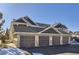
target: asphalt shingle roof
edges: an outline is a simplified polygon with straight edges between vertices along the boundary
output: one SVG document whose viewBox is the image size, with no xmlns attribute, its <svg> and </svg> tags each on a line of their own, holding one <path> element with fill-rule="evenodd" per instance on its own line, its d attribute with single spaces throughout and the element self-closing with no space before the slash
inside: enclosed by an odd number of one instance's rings
<svg viewBox="0 0 79 59">
<path fill-rule="evenodd" d="M 33 25 L 36 25 L 36 23 L 35 23 L 27 16 L 25 17 L 23 17 L 16 20 L 15 22 L 20 22 L 27 23 L 22 19 L 24 19 Z"/>
<path fill-rule="evenodd" d="M 58 31 L 59 31 L 63 34 L 70 34 L 68 32 L 61 30 L 63 29 L 58 29 Z"/>
<path fill-rule="evenodd" d="M 31 32 L 36 33 L 41 31 L 45 29 L 46 28 L 34 27 L 23 25 L 14 25 L 14 31 L 17 32 Z M 53 29 L 53 28 L 51 28 L 41 33 L 49 33 L 60 34 Z"/>
<path fill-rule="evenodd" d="M 49 27 L 51 25 L 49 24 L 39 23 L 35 23 L 42 27 Z"/>
<path fill-rule="evenodd" d="M 23 17 L 16 20 L 15 22 L 20 22 L 27 23 L 22 19 L 24 19 L 33 25 L 37 26 L 37 25 L 41 27 L 35 27 L 23 25 L 19 24 L 21 25 L 13 25 L 14 27 L 15 32 L 36 32 L 34 33 L 39 32 L 50 26 L 50 24 L 38 23 L 33 22 L 28 16 L 24 17 Z M 50 33 L 59 34 L 57 31 L 52 28 L 49 29 L 41 33 Z M 54 27 L 57 28 L 63 28 L 67 29 L 68 28 L 64 25 L 60 23 L 57 24 L 56 23 Z M 66 32 L 61 29 L 59 29 L 57 30 L 64 34 L 70 34 Z M 43 28 L 42 29 L 42 27 L 43 27 Z"/>
<path fill-rule="evenodd" d="M 25 21 L 24 22 L 22 18 L 19 19 L 18 18 L 15 22 L 27 23 Z"/>
<path fill-rule="evenodd" d="M 27 16 L 23 18 L 33 25 L 36 25 L 36 23 L 35 23 Z"/>
<path fill-rule="evenodd" d="M 55 26 L 53 27 L 58 28 L 63 28 L 67 29 L 68 28 L 64 25 L 60 23 L 58 23 L 53 25 Z"/>
</svg>

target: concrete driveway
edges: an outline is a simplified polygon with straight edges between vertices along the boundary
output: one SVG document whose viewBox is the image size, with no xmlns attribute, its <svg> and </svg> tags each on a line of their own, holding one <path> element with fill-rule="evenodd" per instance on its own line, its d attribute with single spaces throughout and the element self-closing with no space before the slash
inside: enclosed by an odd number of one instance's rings
<svg viewBox="0 0 79 59">
<path fill-rule="evenodd" d="M 35 53 L 36 53 L 44 55 L 52 55 L 61 54 L 65 55 L 63 54 L 68 55 L 69 55 L 73 54 L 71 55 L 75 54 L 79 54 L 79 45 L 78 44 L 76 45 L 61 45 L 48 47 L 44 47 L 32 48 L 26 48 L 28 49 L 23 48 L 23 49 L 32 53 L 32 54 Z"/>
</svg>

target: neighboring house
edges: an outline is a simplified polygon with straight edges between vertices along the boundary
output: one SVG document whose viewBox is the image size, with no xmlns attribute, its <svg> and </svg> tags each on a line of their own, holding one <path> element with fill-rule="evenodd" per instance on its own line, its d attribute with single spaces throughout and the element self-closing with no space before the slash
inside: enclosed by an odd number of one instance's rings
<svg viewBox="0 0 79 59">
<path fill-rule="evenodd" d="M 72 42 L 71 40 L 72 44 L 79 44 L 79 31 L 75 31 L 77 32 L 73 32 L 72 35 Z"/>
<path fill-rule="evenodd" d="M 34 47 L 40 47 L 47 46 L 60 45 L 69 44 L 71 39 L 71 34 L 68 32 L 70 32 L 66 26 L 60 23 L 55 24 L 53 25 L 41 23 L 37 23 L 33 22 L 30 18 L 26 16 L 27 17 L 23 17 L 16 20 L 13 20 L 10 27 L 10 39 L 13 40 L 14 44 L 15 43 L 17 47 L 23 48 Z"/>
<path fill-rule="evenodd" d="M 73 33 L 73 37 L 78 37 L 79 39 L 79 31 L 77 31 Z"/>
</svg>

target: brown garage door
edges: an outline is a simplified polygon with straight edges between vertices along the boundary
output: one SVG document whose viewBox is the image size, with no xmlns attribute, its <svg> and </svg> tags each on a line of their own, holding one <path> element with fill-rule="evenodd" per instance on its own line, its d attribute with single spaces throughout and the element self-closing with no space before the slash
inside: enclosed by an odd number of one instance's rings
<svg viewBox="0 0 79 59">
<path fill-rule="evenodd" d="M 35 36 L 20 36 L 20 47 L 23 48 L 21 47 L 25 48 L 30 47 L 35 47 Z"/>
<path fill-rule="evenodd" d="M 68 41 L 69 37 L 68 36 L 64 36 L 63 39 L 63 44 L 68 44 Z"/>
<path fill-rule="evenodd" d="M 60 45 L 60 36 L 54 36 L 53 35 L 52 40 L 53 45 Z"/>
<path fill-rule="evenodd" d="M 39 46 L 49 46 L 49 36 L 39 36 Z"/>
</svg>

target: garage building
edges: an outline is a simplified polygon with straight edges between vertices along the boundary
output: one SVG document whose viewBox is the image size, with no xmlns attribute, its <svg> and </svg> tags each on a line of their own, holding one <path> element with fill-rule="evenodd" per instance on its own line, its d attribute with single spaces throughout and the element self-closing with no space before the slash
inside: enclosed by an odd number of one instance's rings
<svg viewBox="0 0 79 59">
<path fill-rule="evenodd" d="M 70 32 L 66 26 L 60 23 L 53 24 L 53 25 L 41 23 L 37 23 L 32 21 L 27 15 L 26 17 L 22 17 L 16 20 L 15 19 L 11 22 L 10 31 L 10 38 L 14 43 L 17 47 L 23 48 L 36 47 L 42 47 L 49 46 L 58 45 L 62 45 L 69 44 L 71 40 L 71 34 L 68 32 Z"/>
</svg>

